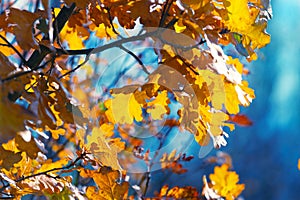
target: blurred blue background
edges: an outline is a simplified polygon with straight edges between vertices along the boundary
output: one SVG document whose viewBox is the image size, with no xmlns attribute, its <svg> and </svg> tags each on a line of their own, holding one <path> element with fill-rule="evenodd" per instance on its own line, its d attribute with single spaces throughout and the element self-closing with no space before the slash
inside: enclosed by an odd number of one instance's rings
<svg viewBox="0 0 300 200">
<path fill-rule="evenodd" d="M 300 0 L 272 0 L 273 14 L 273 19 L 269 22 L 268 31 L 272 37 L 271 43 L 259 52 L 259 59 L 247 66 L 250 68 L 251 73 L 248 77 L 250 86 L 255 89 L 256 98 L 249 108 L 242 109 L 242 113 L 247 115 L 253 122 L 253 125 L 249 127 L 237 127 L 227 140 L 228 144 L 227 147 L 220 149 L 232 155 L 234 170 L 240 175 L 240 182 L 246 184 L 246 188 L 242 195 L 245 199 L 266 200 L 266 199 L 279 200 L 287 199 L 292 200 L 300 199 L 300 172 L 297 168 L 298 157 L 300 158 L 300 88 L 300 17 Z M 155 173 L 162 175 L 161 172 L 155 172 L 151 181 L 156 187 L 160 187 L 167 182 L 175 185 L 192 183 L 199 188 L 203 174 L 208 174 L 213 169 L 203 170 L 203 166 L 198 166 L 203 160 L 196 157 L 188 165 L 190 170 L 187 174 L 179 175 L 172 175 L 172 177 L 155 176 Z M 194 144 L 194 152 L 199 152 L 199 147 Z M 209 154 L 215 156 L 215 150 Z"/>
<path fill-rule="evenodd" d="M 300 69 L 299 65 L 300 61 L 300 24 L 299 20 L 300 14 L 300 0 L 285 1 L 281 0 L 272 0 L 273 14 L 273 19 L 269 22 L 268 31 L 272 37 L 271 43 L 266 47 L 259 51 L 259 57 L 257 61 L 247 64 L 251 73 L 247 78 L 251 87 L 255 90 L 256 98 L 248 108 L 243 108 L 241 113 L 246 115 L 253 121 L 253 125 L 249 127 L 237 127 L 227 140 L 228 145 L 220 150 L 228 153 L 232 156 L 234 169 L 240 175 L 240 182 L 246 184 L 246 188 L 242 195 L 245 199 L 266 200 L 266 199 L 279 200 L 287 199 L 292 200 L 300 199 L 300 172 L 297 167 L 298 158 L 300 158 L 300 136 L 299 131 L 300 125 Z M 158 189 L 167 183 L 171 186 L 180 185 L 192 185 L 200 189 L 203 175 L 211 173 L 214 166 L 206 167 L 203 161 L 206 160 L 198 158 L 199 146 L 195 143 L 191 148 L 189 152 L 194 153 L 195 158 L 189 163 L 184 166 L 190 170 L 187 174 L 178 175 L 170 174 L 157 171 L 152 174 L 151 184 L 149 194 Z M 214 156 L 217 152 L 214 150 L 209 155 Z"/>
<path fill-rule="evenodd" d="M 251 73 L 247 78 L 251 87 L 255 90 L 256 97 L 250 107 L 242 109 L 241 113 L 246 115 L 253 121 L 253 125 L 249 127 L 240 127 L 236 126 L 236 130 L 231 133 L 228 139 L 228 145 L 220 150 L 230 154 L 233 160 L 233 165 L 234 169 L 239 175 L 241 183 L 245 183 L 246 187 L 241 195 L 246 199 L 254 200 L 295 200 L 300 199 L 300 172 L 297 167 L 298 160 L 300 156 L 300 61 L 300 0 L 294 0 L 286 1 L 282 0 L 274 0 L 271 2 L 273 9 L 273 19 L 269 21 L 268 32 L 272 37 L 271 42 L 268 46 L 260 50 L 258 60 L 247 65 Z M 213 168 L 207 169 L 199 164 L 202 160 L 196 157 L 188 166 L 193 168 L 186 174 L 177 176 L 175 175 L 169 178 L 176 183 L 174 185 L 178 184 L 178 180 L 184 180 L 185 183 L 193 183 L 195 187 L 199 187 L 203 174 L 208 174 L 212 172 Z M 193 151 L 195 152 L 200 148 L 195 145 Z M 214 150 L 209 155 L 214 156 L 217 152 Z"/>
<path fill-rule="evenodd" d="M 300 0 L 285 1 L 281 0 L 272 0 L 273 13 L 273 19 L 269 22 L 268 31 L 272 35 L 271 43 L 266 47 L 260 51 L 260 58 L 249 66 L 251 73 L 249 77 L 250 86 L 255 89 L 256 98 L 249 108 L 244 109 L 243 113 L 247 114 L 254 123 L 253 126 L 244 128 L 237 128 L 228 140 L 228 145 L 224 150 L 230 154 L 233 159 L 234 169 L 239 173 L 241 181 L 246 184 L 246 189 L 243 193 L 244 199 L 272 199 L 276 200 L 289 199 L 300 199 L 300 172 L 297 168 L 297 162 L 300 155 L 300 79 L 300 24 L 299 20 L 300 14 Z"/>
</svg>

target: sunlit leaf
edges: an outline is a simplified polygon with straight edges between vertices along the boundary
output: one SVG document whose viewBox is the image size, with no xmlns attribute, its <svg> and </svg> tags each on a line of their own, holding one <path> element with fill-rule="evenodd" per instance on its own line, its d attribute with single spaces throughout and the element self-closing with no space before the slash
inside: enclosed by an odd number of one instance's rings
<svg viewBox="0 0 300 200">
<path fill-rule="evenodd" d="M 228 165 L 224 164 L 221 166 L 216 166 L 214 170 L 214 174 L 210 174 L 209 177 L 211 181 L 212 185 L 212 190 L 213 188 L 216 192 L 218 194 L 221 196 L 226 198 L 226 200 L 232 200 L 239 196 L 242 191 L 244 190 L 245 186 L 244 184 L 238 184 L 239 180 L 239 176 L 233 171 L 228 171 Z"/>
<path fill-rule="evenodd" d="M 105 132 L 99 128 L 98 128 L 94 127 L 91 134 L 87 138 L 87 146 L 88 148 L 100 162 L 104 165 L 112 168 L 118 170 L 122 170 L 122 169 L 118 161 L 118 153 L 124 149 L 125 147 L 124 143 L 120 141 L 120 138 L 110 139 L 105 139 Z"/>
<path fill-rule="evenodd" d="M 110 168 L 106 167 L 102 167 L 99 172 L 95 172 L 92 177 L 99 189 L 98 190 L 94 187 L 90 185 L 87 189 L 86 194 L 89 199 L 104 199 L 102 200 L 111 199 L 123 199 L 125 194 L 126 194 L 129 186 L 130 185 L 126 182 L 119 182 L 120 178 L 120 174 L 119 171 L 113 170 Z"/>
</svg>

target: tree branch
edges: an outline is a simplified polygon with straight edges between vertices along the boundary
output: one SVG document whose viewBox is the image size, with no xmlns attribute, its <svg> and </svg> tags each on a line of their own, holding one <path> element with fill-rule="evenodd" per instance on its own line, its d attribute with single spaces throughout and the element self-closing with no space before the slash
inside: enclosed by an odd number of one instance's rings
<svg viewBox="0 0 300 200">
<path fill-rule="evenodd" d="M 160 143 L 159 142 L 159 146 L 155 152 L 155 153 L 152 159 L 151 158 L 151 163 L 148 165 L 146 174 L 143 176 L 142 181 L 141 183 L 140 181 L 140 186 L 141 184 L 145 179 L 146 176 L 145 190 L 144 188 L 143 197 L 145 197 L 146 196 L 150 181 L 151 177 L 151 170 L 152 166 L 156 163 L 154 161 L 155 159 L 159 154 L 160 149 L 163 147 L 164 143 L 167 140 L 165 140 L 173 128 L 174 127 L 170 127 L 165 134 L 161 134 L 160 138 L 158 138 Z"/>
<path fill-rule="evenodd" d="M 9 76 L 4 79 L 0 80 L 3 83 L 7 81 L 9 81 L 15 78 L 17 78 L 24 75 L 34 72 L 36 70 L 44 68 L 50 61 L 51 63 L 51 60 L 46 61 L 44 64 L 43 64 L 33 69 L 26 71 L 24 71 L 18 72 Z"/>
<path fill-rule="evenodd" d="M 113 32 L 121 38 L 125 38 L 124 37 L 120 35 L 121 34 L 117 32 L 115 28 L 113 23 L 113 19 L 110 12 L 110 8 L 106 7 L 105 9 L 106 9 L 108 13 L 108 17 L 110 22 L 110 24 L 112 27 Z"/>
<path fill-rule="evenodd" d="M 83 153 L 72 162 L 69 164 L 63 167 L 58 168 L 54 168 L 41 172 L 27 176 L 23 177 L 20 178 L 15 181 L 17 183 L 25 180 L 30 178 L 42 175 L 46 175 L 47 176 L 50 174 L 47 174 L 54 171 L 65 170 L 69 169 L 77 164 L 77 161 L 78 163 L 81 159 L 85 159 L 84 158 L 87 154 L 88 153 Z M 0 193 L 2 193 L 6 188 L 10 186 L 10 184 L 6 184 L 5 186 L 4 184 L 2 188 L 0 188 Z M 51 176 L 51 178 L 55 178 L 53 177 Z"/>
<path fill-rule="evenodd" d="M 121 49 L 136 59 L 136 60 L 141 66 L 144 72 L 149 75 L 150 73 L 147 69 L 144 64 L 138 56 L 136 55 L 131 51 L 125 47 L 121 45 L 121 46 L 118 47 Z"/>
<path fill-rule="evenodd" d="M 146 69 L 142 62 L 134 53 L 129 50 L 122 49 L 122 45 L 126 43 L 141 40 L 143 40 L 148 37 L 155 37 L 159 38 L 162 42 L 170 45 L 176 48 L 187 50 L 195 48 L 199 45 L 200 45 L 206 42 L 205 40 L 202 40 L 198 43 L 194 45 L 190 46 L 183 46 L 174 44 L 162 39 L 160 36 L 161 31 L 158 29 L 156 30 L 151 32 L 147 32 L 144 34 L 121 39 L 105 45 L 98 47 L 86 49 L 74 50 L 67 50 L 56 48 L 56 53 L 59 55 L 86 55 L 84 62 L 83 62 L 73 69 L 59 77 L 59 79 L 72 73 L 84 65 L 89 59 L 90 55 L 104 51 L 111 48 L 118 47 L 125 51 L 135 58 L 141 65 L 146 74 L 150 74 Z M 29 71 L 21 72 L 17 74 L 15 74 L 2 80 L 2 82 L 7 81 L 31 72 L 35 70 L 39 69 L 45 66 L 41 65 Z"/>
<path fill-rule="evenodd" d="M 53 40 L 55 40 L 58 34 L 62 29 L 72 14 L 76 6 L 74 2 L 69 8 L 65 6 L 62 8 L 57 17 L 52 23 L 57 25 L 57 28 L 54 27 L 53 30 Z M 27 60 L 27 65 L 32 69 L 39 65 L 43 60 L 47 54 L 51 53 L 51 52 L 49 48 L 42 48 L 44 46 L 40 46 L 41 48 L 40 50 L 35 50 L 32 54 L 28 61 Z"/>
<path fill-rule="evenodd" d="M 25 65 L 27 65 L 27 61 L 26 60 L 20 52 L 7 40 L 4 36 L 0 35 L 0 38 L 6 42 L 8 46 L 14 50 L 20 58 Z"/>
<path fill-rule="evenodd" d="M 163 27 L 165 21 L 168 14 L 169 8 L 170 10 L 169 0 L 166 0 L 165 5 L 163 8 L 159 24 L 159 27 Z M 170 4 L 172 4 L 173 0 L 171 0 Z"/>
</svg>

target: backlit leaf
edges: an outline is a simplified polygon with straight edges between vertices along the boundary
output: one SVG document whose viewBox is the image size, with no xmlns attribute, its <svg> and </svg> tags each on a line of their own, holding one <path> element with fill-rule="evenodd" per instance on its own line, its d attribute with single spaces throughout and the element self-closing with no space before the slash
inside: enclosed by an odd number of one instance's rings
<svg viewBox="0 0 300 200">
<path fill-rule="evenodd" d="M 124 143 L 120 141 L 120 138 L 110 139 L 105 139 L 105 133 L 100 129 L 102 128 L 98 128 L 94 127 L 91 134 L 87 136 L 87 146 L 88 148 L 94 155 L 99 161 L 101 163 L 105 166 L 111 167 L 112 168 L 116 170 L 122 170 L 122 169 L 118 161 L 118 153 L 124 149 L 125 147 Z"/>
<path fill-rule="evenodd" d="M 239 196 L 242 191 L 244 190 L 245 186 L 244 184 L 238 184 L 239 180 L 239 176 L 233 171 L 228 171 L 228 165 L 224 164 L 221 166 L 216 166 L 214 170 L 214 174 L 210 174 L 209 177 L 211 181 L 212 185 L 212 190 L 213 188 L 215 192 L 221 196 L 226 198 L 226 200 L 232 200 Z"/>
<path fill-rule="evenodd" d="M 119 183 L 120 175 L 119 171 L 106 167 L 102 167 L 99 172 L 96 172 L 92 174 L 93 179 L 98 187 L 98 191 L 94 186 L 89 186 L 87 189 L 86 194 L 89 199 L 104 199 L 102 200 L 110 199 L 115 200 L 120 199 L 124 199 L 124 196 L 127 192 L 129 186 L 130 185 L 126 182 Z"/>
</svg>

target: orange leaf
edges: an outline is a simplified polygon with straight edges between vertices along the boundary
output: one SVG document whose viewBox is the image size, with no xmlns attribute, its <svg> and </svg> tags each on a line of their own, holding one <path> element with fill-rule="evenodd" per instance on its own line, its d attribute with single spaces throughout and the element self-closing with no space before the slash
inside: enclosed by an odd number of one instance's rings
<svg viewBox="0 0 300 200">
<path fill-rule="evenodd" d="M 36 141 L 31 137 L 31 138 L 29 142 L 24 141 L 24 139 L 19 135 L 18 134 L 15 138 L 16 145 L 19 150 L 24 151 L 25 151 L 28 156 L 32 159 L 35 159 L 40 151 L 41 151 L 37 145 Z"/>
<path fill-rule="evenodd" d="M 221 165 L 223 166 L 216 166 L 214 169 L 214 174 L 210 174 L 209 178 L 210 178 L 212 185 L 212 189 L 219 195 L 226 198 L 226 200 L 233 200 L 240 195 L 240 193 L 244 190 L 245 186 L 244 184 L 238 184 L 239 180 L 239 177 L 237 173 L 233 171 L 228 171 L 229 166 L 226 164 Z"/>
<path fill-rule="evenodd" d="M 29 50 L 32 48 L 38 48 L 38 44 L 34 38 L 32 30 L 34 21 L 40 17 L 41 17 L 42 12 L 41 14 L 37 13 L 32 13 L 24 10 L 20 10 L 15 8 L 11 8 L 9 13 L 8 16 L 8 23 L 12 26 L 13 30 L 14 35 L 15 33 L 16 39 L 21 48 L 25 50 Z"/>
<path fill-rule="evenodd" d="M 120 172 L 116 170 L 112 170 L 111 168 L 107 167 L 101 167 L 100 172 L 96 172 L 92 173 L 92 176 L 99 189 L 98 192 L 95 187 L 91 186 L 87 188 L 86 194 L 89 199 L 97 199 L 101 200 L 112 199 L 124 199 L 124 195 L 127 193 L 129 184 L 126 182 L 118 183 L 118 179 L 120 178 Z"/>
<path fill-rule="evenodd" d="M 92 129 L 92 134 L 87 136 L 87 146 L 88 148 L 100 162 L 101 163 L 106 166 L 112 167 L 114 169 L 118 170 L 122 170 L 118 160 L 118 153 L 123 150 L 125 146 L 124 142 L 119 141 L 122 139 L 118 138 L 110 139 L 106 140 L 105 138 L 105 134 L 107 134 L 100 128 L 96 128 L 96 127 Z"/>
<path fill-rule="evenodd" d="M 12 151 L 5 150 L 1 145 L 0 148 L 0 166 L 6 169 L 6 170 L 10 170 L 11 166 L 12 168 L 14 164 L 18 162 L 22 159 L 21 153 L 19 152 L 20 153 L 15 153 Z"/>
<path fill-rule="evenodd" d="M 249 119 L 246 115 L 238 114 L 236 115 L 230 116 L 230 119 L 229 120 L 237 124 L 237 125 L 244 126 L 248 126 L 252 125 L 252 121 L 250 120 Z"/>
</svg>

